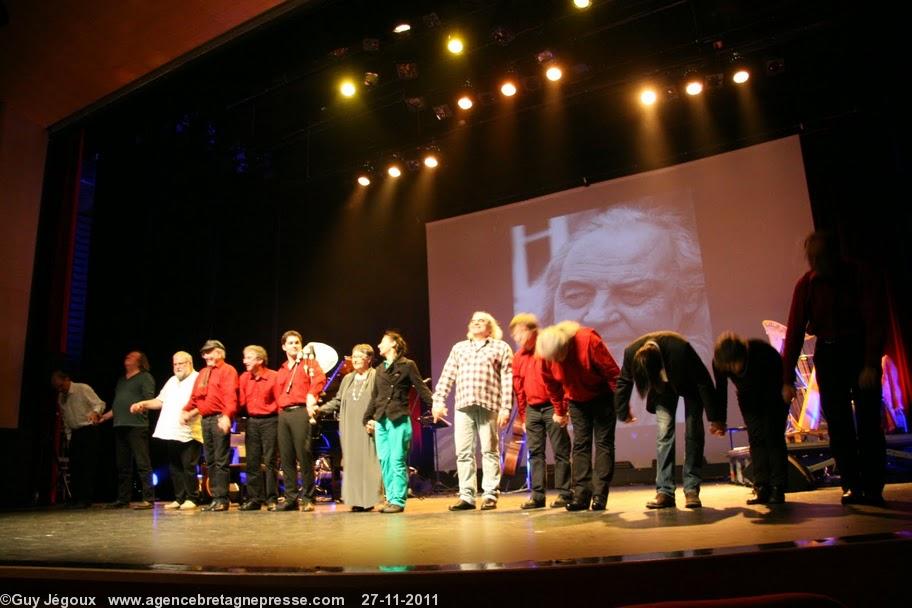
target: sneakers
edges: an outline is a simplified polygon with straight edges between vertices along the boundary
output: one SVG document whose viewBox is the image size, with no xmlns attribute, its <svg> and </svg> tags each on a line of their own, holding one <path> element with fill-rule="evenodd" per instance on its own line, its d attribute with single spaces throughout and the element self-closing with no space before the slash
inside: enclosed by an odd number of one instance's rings
<svg viewBox="0 0 912 608">
<path fill-rule="evenodd" d="M 180 510 L 194 510 L 198 508 L 197 504 L 193 501 L 188 499 L 184 501 L 184 502 L 180 504 Z"/>
<path fill-rule="evenodd" d="M 653 500 L 646 503 L 647 508 L 652 509 L 656 509 L 671 508 L 675 507 L 675 500 L 674 496 L 658 492 Z"/>
<path fill-rule="evenodd" d="M 685 492 L 685 507 L 689 509 L 694 509 L 702 507 L 702 503 L 699 497 L 699 494 L 695 492 Z"/>
<path fill-rule="evenodd" d="M 169 503 L 164 506 L 164 509 L 169 510 L 173 510 L 180 509 L 182 505 L 181 503 L 175 500 Z"/>
</svg>

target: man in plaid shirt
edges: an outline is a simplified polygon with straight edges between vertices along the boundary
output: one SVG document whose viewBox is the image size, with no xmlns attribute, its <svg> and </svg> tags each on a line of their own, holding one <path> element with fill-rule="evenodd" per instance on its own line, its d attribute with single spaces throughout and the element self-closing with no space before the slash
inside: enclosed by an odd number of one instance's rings
<svg viewBox="0 0 912 608">
<path fill-rule="evenodd" d="M 496 509 L 497 494 L 501 473 L 498 440 L 498 431 L 508 424 L 512 403 L 512 349 L 502 339 L 502 331 L 494 318 L 487 312 L 474 312 L 468 327 L 467 339 L 454 345 L 444 367 L 433 397 L 433 416 L 435 421 L 447 415 L 445 401 L 455 381 L 456 387 L 454 432 L 460 490 L 458 502 L 448 508 L 452 511 L 475 510 L 476 478 L 476 433 L 480 440 L 482 455 L 482 485 L 483 495 L 482 510 Z"/>
</svg>

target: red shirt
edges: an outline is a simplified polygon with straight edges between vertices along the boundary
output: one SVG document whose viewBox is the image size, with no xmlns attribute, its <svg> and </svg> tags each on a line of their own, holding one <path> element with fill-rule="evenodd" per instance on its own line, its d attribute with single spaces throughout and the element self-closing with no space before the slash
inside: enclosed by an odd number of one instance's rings
<svg viewBox="0 0 912 608">
<path fill-rule="evenodd" d="M 879 368 L 884 349 L 886 330 L 885 320 L 886 315 L 881 283 L 872 271 L 844 260 L 840 264 L 838 273 L 831 277 L 823 277 L 810 270 L 801 277 L 795 287 L 790 308 L 786 335 L 783 347 L 783 382 L 791 385 L 795 378 L 795 368 L 803 346 L 806 332 L 816 336 L 819 344 L 821 340 L 832 340 L 846 344 L 851 348 L 863 349 L 865 364 L 870 367 Z"/>
<path fill-rule="evenodd" d="M 306 398 L 309 393 L 318 399 L 326 380 L 325 375 L 317 361 L 312 359 L 299 361 L 290 370 L 288 361 L 284 362 L 277 372 L 274 389 L 275 397 L 279 410 L 294 405 L 301 405 L 306 404 Z"/>
<path fill-rule="evenodd" d="M 569 406 L 569 401 L 582 402 L 590 401 L 600 396 L 609 395 L 614 391 L 620 370 L 601 338 L 595 330 L 585 327 L 580 327 L 575 336 L 571 338 L 568 352 L 564 362 L 550 361 L 542 366 L 543 378 L 553 401 L 560 397 L 562 389 L 565 408 Z"/>
<path fill-rule="evenodd" d="M 232 365 L 220 360 L 215 366 L 203 368 L 198 375 L 191 393 L 190 399 L 184 410 L 189 411 L 196 408 L 202 417 L 217 414 L 225 415 L 233 419 L 236 413 L 238 401 L 237 397 L 238 375 L 236 370 Z"/>
<path fill-rule="evenodd" d="M 543 404 L 551 401 L 554 406 L 555 413 L 561 416 L 566 415 L 566 407 L 561 396 L 553 400 L 544 381 L 542 369 L 546 364 L 541 358 L 534 356 L 534 350 L 537 332 L 532 332 L 531 338 L 514 354 L 513 365 L 513 385 L 518 405 L 518 413 L 521 421 L 525 421 L 525 411 L 527 406 L 539 407 Z"/>
<path fill-rule="evenodd" d="M 239 377 L 239 403 L 246 408 L 248 415 L 253 416 L 265 416 L 277 413 L 274 389 L 276 372 L 267 368 L 261 368 L 258 375 L 254 376 L 251 372 L 246 371 Z"/>
</svg>

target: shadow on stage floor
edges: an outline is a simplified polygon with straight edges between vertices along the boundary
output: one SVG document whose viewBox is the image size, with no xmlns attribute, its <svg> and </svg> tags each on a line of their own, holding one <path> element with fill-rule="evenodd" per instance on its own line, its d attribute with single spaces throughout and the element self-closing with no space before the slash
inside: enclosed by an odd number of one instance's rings
<svg viewBox="0 0 912 608">
<path fill-rule="evenodd" d="M 646 510 L 653 488 L 631 487 L 613 489 L 606 512 L 569 513 L 560 509 L 520 510 L 525 495 L 503 495 L 497 510 L 449 513 L 452 496 L 410 500 L 404 514 L 352 513 L 342 505 L 322 504 L 315 513 L 165 511 L 160 504 L 153 511 L 50 509 L 0 513 L 0 582 L 4 593 L 90 595 L 102 598 L 97 605 L 112 605 L 104 598 L 118 594 L 217 594 L 303 596 L 340 595 L 347 605 L 563 605 L 584 602 L 607 606 L 672 599 L 719 598 L 786 592 L 819 592 L 856 607 L 904 600 L 909 582 L 905 572 L 912 545 L 912 484 L 892 484 L 886 488 L 887 508 L 840 505 L 838 487 L 789 494 L 787 504 L 771 507 L 745 505 L 748 489 L 723 483 L 703 486 L 703 509 Z"/>
</svg>

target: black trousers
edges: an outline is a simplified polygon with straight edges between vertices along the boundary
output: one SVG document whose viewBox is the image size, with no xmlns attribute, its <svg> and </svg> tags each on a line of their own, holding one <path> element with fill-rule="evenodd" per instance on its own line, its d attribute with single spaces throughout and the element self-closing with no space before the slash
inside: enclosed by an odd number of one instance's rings
<svg viewBox="0 0 912 608">
<path fill-rule="evenodd" d="M 862 491 L 878 495 L 882 493 L 885 480 L 886 458 L 886 445 L 881 418 L 882 397 L 880 385 L 870 389 L 862 389 L 858 384 L 858 377 L 864 366 L 864 344 L 849 341 L 844 343 L 830 344 L 818 341 L 815 351 L 814 361 L 822 411 L 827 421 L 831 450 L 841 477 L 841 483 L 844 490 Z"/>
<path fill-rule="evenodd" d="M 277 498 L 277 480 L 276 455 L 278 420 L 278 414 L 270 417 L 257 418 L 252 416 L 247 419 L 245 439 L 246 455 L 246 476 L 247 500 L 261 502 L 269 501 L 274 502 Z"/>
<path fill-rule="evenodd" d="M 136 427 L 120 426 L 114 428 L 115 442 L 115 458 L 118 475 L 118 485 L 117 502 L 129 503 L 132 496 L 133 465 L 135 461 L 137 471 L 139 475 L 142 491 L 142 500 L 150 502 L 154 500 L 154 492 L 152 482 L 152 470 L 150 457 L 148 427 Z"/>
<path fill-rule="evenodd" d="M 765 396 L 739 395 L 739 404 L 747 430 L 753 473 L 753 482 L 755 487 L 777 486 L 784 490 L 787 484 L 787 449 L 785 435 L 788 416 L 788 405 L 783 402 L 781 395 L 776 392 Z"/>
<path fill-rule="evenodd" d="M 209 484 L 213 502 L 228 502 L 229 466 L 230 440 L 230 434 L 223 433 L 218 427 L 219 414 L 202 417 L 202 425 L 206 463 L 208 472 Z"/>
<path fill-rule="evenodd" d="M 609 393 L 587 402 L 570 402 L 570 415 L 573 426 L 572 467 L 573 489 L 574 500 L 585 502 L 594 497 L 606 499 L 613 476 L 615 461 L 615 436 L 616 418 L 613 406 L 613 396 Z M 595 470 L 593 475 L 592 455 L 593 439 L 595 444 Z"/>
<path fill-rule="evenodd" d="M 94 489 L 95 471 L 97 463 L 99 435 L 97 426 L 89 425 L 74 429 L 71 433 L 68 452 L 72 499 L 76 502 L 90 503 L 94 501 Z"/>
<path fill-rule="evenodd" d="M 200 454 L 200 444 L 194 440 L 183 442 L 172 440 L 168 440 L 166 444 L 169 463 L 169 468 L 176 501 L 183 503 L 188 499 L 199 505 L 200 500 L 197 473 L 197 466 Z"/>
<path fill-rule="evenodd" d="M 554 456 L 555 486 L 561 497 L 569 500 L 571 496 L 570 457 L 571 443 L 569 435 L 566 429 L 553 421 L 554 408 L 551 402 L 534 406 L 530 404 L 525 411 L 527 441 L 531 479 L 532 499 L 538 501 L 545 500 L 546 458 L 546 437 L 550 440 Z"/>
<path fill-rule="evenodd" d="M 290 411 L 281 408 L 278 418 L 278 443 L 284 482 L 284 494 L 286 501 L 294 501 L 299 500 L 312 501 L 314 494 L 314 469 L 313 456 L 311 450 L 312 432 L 307 409 L 302 406 Z M 301 480 L 301 487 L 297 482 L 297 464 L 300 464 Z"/>
</svg>

